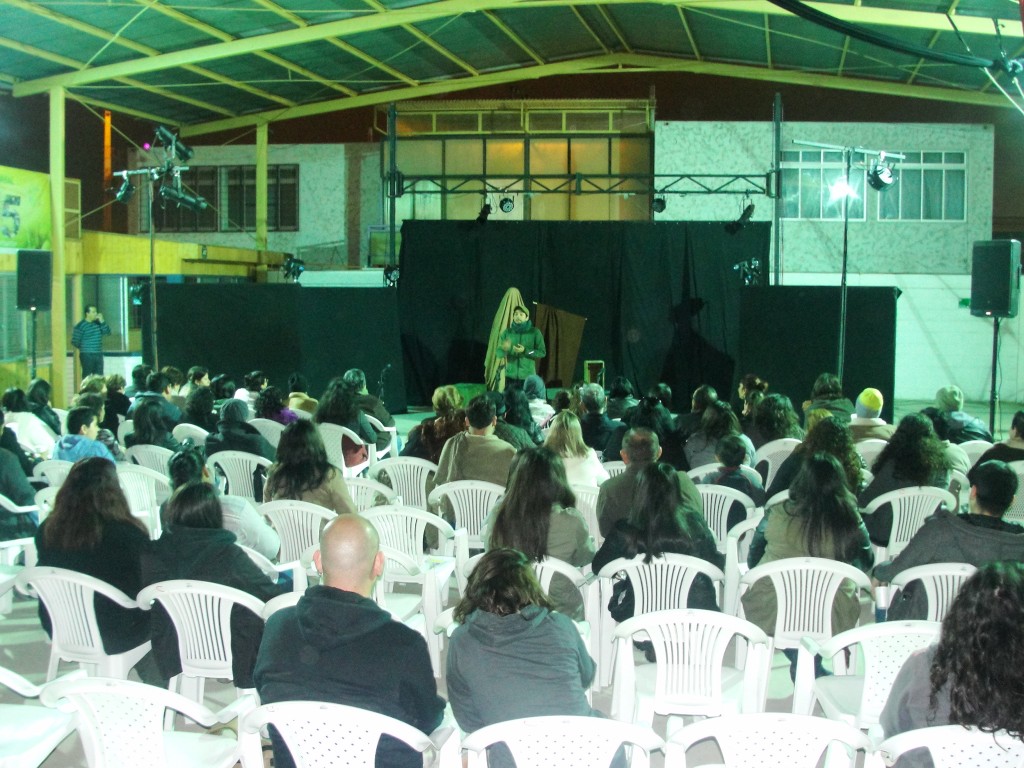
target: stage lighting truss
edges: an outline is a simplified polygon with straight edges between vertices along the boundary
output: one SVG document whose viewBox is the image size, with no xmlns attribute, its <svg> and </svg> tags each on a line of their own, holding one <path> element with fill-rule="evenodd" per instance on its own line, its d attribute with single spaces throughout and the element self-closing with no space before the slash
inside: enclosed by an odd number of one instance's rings
<svg viewBox="0 0 1024 768">
<path fill-rule="evenodd" d="M 285 278 L 297 283 L 302 274 L 305 270 L 305 265 L 303 260 L 293 256 L 289 255 L 283 263 L 281 269 Z"/>
</svg>

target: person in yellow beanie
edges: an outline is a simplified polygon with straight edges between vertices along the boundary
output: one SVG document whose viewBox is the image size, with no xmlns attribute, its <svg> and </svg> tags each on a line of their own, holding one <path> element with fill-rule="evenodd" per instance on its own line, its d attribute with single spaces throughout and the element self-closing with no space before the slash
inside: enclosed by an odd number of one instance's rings
<svg viewBox="0 0 1024 768">
<path fill-rule="evenodd" d="M 854 414 L 851 420 L 850 427 L 855 442 L 870 439 L 880 439 L 888 441 L 895 430 L 894 426 L 885 422 L 880 416 L 884 401 L 883 395 L 878 389 L 866 388 L 861 392 L 856 401 Z"/>
</svg>

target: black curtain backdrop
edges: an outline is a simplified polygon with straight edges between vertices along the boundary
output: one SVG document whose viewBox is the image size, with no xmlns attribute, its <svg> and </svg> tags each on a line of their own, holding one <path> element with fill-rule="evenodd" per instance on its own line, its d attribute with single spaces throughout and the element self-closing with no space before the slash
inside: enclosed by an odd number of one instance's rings
<svg viewBox="0 0 1024 768">
<path fill-rule="evenodd" d="M 482 382 L 487 340 L 495 313 L 507 287 L 518 287 L 527 303 L 538 302 L 588 317 L 575 376 L 582 379 L 582 360 L 604 359 L 608 378 L 626 374 L 641 391 L 662 380 L 673 388 L 676 410 L 688 411 L 690 394 L 700 383 L 711 383 L 724 393 L 732 387 L 739 336 L 740 296 L 744 289 L 737 263 L 758 259 L 766 281 L 769 265 L 770 223 L 754 223 L 731 235 L 720 222 L 507 222 L 406 221 L 402 228 L 401 273 L 399 307 L 409 402 L 428 404 L 435 386 L 460 382 Z"/>
<path fill-rule="evenodd" d="M 296 370 L 308 377 L 310 395 L 318 398 L 329 380 L 351 368 L 360 368 L 366 373 L 368 390 L 376 396 L 379 377 L 389 363 L 392 367 L 385 377 L 384 402 L 389 411 L 399 414 L 407 409 L 405 383 L 399 339 L 397 296 L 393 289 L 337 288 L 306 288 L 296 285 L 218 284 L 157 285 L 159 364 L 173 365 L 185 371 L 192 365 L 208 365 L 212 375 L 228 373 L 242 386 L 242 375 L 257 368 L 266 372 L 272 384 L 287 392 L 287 377 Z M 143 333 L 148 335 L 148 321 Z"/>
</svg>

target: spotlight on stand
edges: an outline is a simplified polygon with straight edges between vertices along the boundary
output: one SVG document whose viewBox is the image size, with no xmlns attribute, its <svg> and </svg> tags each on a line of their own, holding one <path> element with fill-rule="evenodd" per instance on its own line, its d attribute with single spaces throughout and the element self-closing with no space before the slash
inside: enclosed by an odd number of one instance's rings
<svg viewBox="0 0 1024 768">
<path fill-rule="evenodd" d="M 305 266 L 304 261 L 296 257 L 289 255 L 282 265 L 282 272 L 285 278 L 297 283 L 300 277 L 305 270 Z"/>
<path fill-rule="evenodd" d="M 127 204 L 132 198 L 136 190 L 135 186 L 131 184 L 130 180 L 125 176 L 122 184 L 115 195 L 115 199 L 120 203 Z"/>
<path fill-rule="evenodd" d="M 390 288 L 397 287 L 400 276 L 400 268 L 395 265 L 390 265 L 384 268 L 383 275 L 384 286 Z"/>
<path fill-rule="evenodd" d="M 651 208 L 654 213 L 661 213 L 665 211 L 666 207 L 666 200 L 662 197 L 657 197 L 652 200 Z"/>
<path fill-rule="evenodd" d="M 510 197 L 503 197 L 499 202 L 499 208 L 501 212 L 507 214 L 511 213 L 514 209 L 514 200 Z"/>
<path fill-rule="evenodd" d="M 487 222 L 488 218 L 492 211 L 492 207 L 489 203 L 485 203 L 482 207 L 476 219 L 477 222 L 482 224 Z"/>
<path fill-rule="evenodd" d="M 156 138 L 162 145 L 173 153 L 179 161 L 184 163 L 191 159 L 194 154 L 193 150 L 181 142 L 178 138 L 171 130 L 164 126 L 157 126 L 156 131 Z"/>
<path fill-rule="evenodd" d="M 734 222 L 729 223 L 725 225 L 725 229 L 729 234 L 734 235 L 746 227 L 754 213 L 755 207 L 754 203 L 749 203 L 744 209 L 739 218 Z"/>
<path fill-rule="evenodd" d="M 160 197 L 166 202 L 173 202 L 179 207 L 183 206 L 191 210 L 196 211 L 204 210 L 209 206 L 205 199 L 169 185 L 162 185 L 159 190 Z"/>
<path fill-rule="evenodd" d="M 868 182 L 871 187 L 877 191 L 881 192 L 886 190 L 894 184 L 896 180 L 893 170 L 893 165 L 885 163 L 885 154 L 883 151 L 878 159 L 871 164 L 868 174 Z"/>
</svg>

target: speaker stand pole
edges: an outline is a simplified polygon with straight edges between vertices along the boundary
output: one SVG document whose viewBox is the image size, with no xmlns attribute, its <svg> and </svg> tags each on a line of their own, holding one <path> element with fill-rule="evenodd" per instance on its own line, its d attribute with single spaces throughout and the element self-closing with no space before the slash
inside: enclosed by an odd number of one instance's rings
<svg viewBox="0 0 1024 768">
<path fill-rule="evenodd" d="M 994 437 L 995 433 L 995 413 L 997 401 L 997 384 L 998 352 L 999 332 L 1001 320 L 999 316 L 994 316 L 991 373 L 991 384 L 989 408 L 989 431 Z"/>
<path fill-rule="evenodd" d="M 30 379 L 35 379 L 37 370 L 37 309 L 34 305 L 30 307 L 31 317 L 31 360 Z"/>
</svg>

